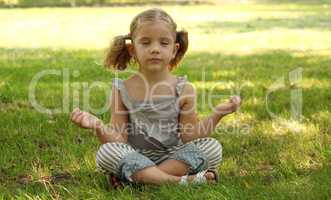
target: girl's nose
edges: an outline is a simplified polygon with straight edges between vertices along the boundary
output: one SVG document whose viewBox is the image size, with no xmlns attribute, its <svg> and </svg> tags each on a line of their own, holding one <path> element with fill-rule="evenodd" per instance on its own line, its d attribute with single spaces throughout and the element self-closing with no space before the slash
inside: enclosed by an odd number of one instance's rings
<svg viewBox="0 0 331 200">
<path fill-rule="evenodd" d="M 160 53 L 160 49 L 158 45 L 156 44 L 151 47 L 151 52 L 152 54 L 159 53 Z"/>
</svg>

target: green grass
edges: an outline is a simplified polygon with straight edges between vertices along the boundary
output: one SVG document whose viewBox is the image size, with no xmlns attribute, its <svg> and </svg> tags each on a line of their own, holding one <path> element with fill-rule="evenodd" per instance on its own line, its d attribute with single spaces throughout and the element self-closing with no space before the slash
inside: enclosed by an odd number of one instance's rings
<svg viewBox="0 0 331 200">
<path fill-rule="evenodd" d="M 69 120 L 68 113 L 38 113 L 29 100 L 28 87 L 33 77 L 43 70 L 52 69 L 62 73 L 67 69 L 70 75 L 68 111 L 76 104 L 84 108 L 84 93 L 82 88 L 75 89 L 75 85 L 97 81 L 109 83 L 114 76 L 114 72 L 103 69 L 101 64 L 104 49 L 112 36 L 127 32 L 130 17 L 147 7 L 109 8 L 77 8 L 73 9 L 57 8 L 0 10 L 0 142 L 0 199 L 103 199 L 107 198 L 124 199 L 328 199 L 331 193 L 331 125 L 331 38 L 331 7 L 323 4 L 264 4 L 230 5 L 220 6 L 163 7 L 177 19 L 177 24 L 190 32 L 190 50 L 174 74 L 186 74 L 198 91 L 198 111 L 202 117 L 211 111 L 202 95 L 215 87 L 214 94 L 228 95 L 239 87 L 244 101 L 239 112 L 222 120 L 219 128 L 214 135 L 224 146 L 224 160 L 220 167 L 221 183 L 215 186 L 183 187 L 166 185 L 161 187 L 149 186 L 138 188 L 127 188 L 123 191 L 106 191 L 106 178 L 95 170 L 95 153 L 98 148 L 98 142 L 90 133 L 75 126 Z M 40 105 L 50 108 L 63 106 L 63 76 L 50 76 L 41 78 L 36 88 L 36 97 Z M 303 101 L 301 121 L 291 121 L 291 91 L 302 89 Z M 102 107 L 106 100 L 105 90 L 111 85 L 91 89 L 90 104 L 95 109 Z M 284 87 L 270 94 L 268 108 L 279 118 L 273 118 L 267 110 L 265 100 L 268 90 L 281 76 L 285 79 Z M 289 73 L 302 67 L 302 80 L 294 85 L 289 82 Z M 107 122 L 111 118 L 110 113 L 97 114 Z M 211 99 L 213 104 L 222 101 L 225 97 Z M 202 82 L 202 70 L 206 71 L 206 84 Z M 127 77 L 130 73 L 122 72 L 119 77 Z M 115 19 L 128 15 L 121 21 Z M 73 75 L 75 71 L 79 72 L 78 76 Z"/>
</svg>

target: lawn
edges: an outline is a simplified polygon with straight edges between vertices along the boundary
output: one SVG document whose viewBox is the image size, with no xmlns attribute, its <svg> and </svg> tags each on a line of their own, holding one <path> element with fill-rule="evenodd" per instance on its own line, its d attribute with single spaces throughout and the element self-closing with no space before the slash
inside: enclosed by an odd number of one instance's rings
<svg viewBox="0 0 331 200">
<path fill-rule="evenodd" d="M 117 75 L 123 78 L 130 76 L 130 71 L 119 73 L 104 69 L 101 65 L 105 49 L 113 36 L 127 33 L 129 24 L 133 16 L 148 7 L 61 8 L 0 9 L 0 159 L 0 198 L 5 199 L 230 199 L 329 199 L 331 195 L 331 10 L 331 4 L 316 3 L 312 4 L 305 3 L 289 4 L 285 2 L 281 4 L 241 4 L 181 6 L 162 6 L 174 17 L 179 27 L 188 30 L 190 39 L 189 50 L 182 63 L 174 72 L 177 76 L 186 74 L 198 92 L 198 111 L 201 118 L 211 112 L 210 103 L 214 105 L 235 93 L 243 97 L 242 108 L 236 113 L 223 119 L 213 136 L 223 144 L 223 162 L 219 169 L 222 181 L 216 185 L 182 187 L 171 185 L 132 188 L 128 187 L 121 191 L 107 191 L 106 177 L 95 169 L 95 154 L 99 145 L 97 139 L 89 132 L 78 128 L 70 122 L 68 114 L 74 106 L 87 107 L 105 121 L 110 121 L 111 115 L 102 109 L 106 105 L 112 78 Z M 35 99 L 40 106 L 52 110 L 48 112 L 38 112 L 29 95 L 30 88 L 35 89 Z M 53 73 L 41 77 L 33 88 L 32 81 L 42 72 Z M 215 97 L 206 96 L 212 92 Z"/>
</svg>

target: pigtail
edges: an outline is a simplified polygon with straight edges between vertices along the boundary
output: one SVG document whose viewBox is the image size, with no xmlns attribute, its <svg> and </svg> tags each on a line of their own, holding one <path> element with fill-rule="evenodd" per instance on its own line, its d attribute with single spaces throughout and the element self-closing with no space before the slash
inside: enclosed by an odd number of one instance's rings
<svg viewBox="0 0 331 200">
<path fill-rule="evenodd" d="M 184 31 L 180 31 L 176 32 L 176 43 L 179 43 L 179 48 L 175 57 L 170 63 L 170 68 L 171 70 L 177 66 L 177 65 L 183 57 L 186 52 L 188 48 L 188 32 L 183 30 Z"/>
<path fill-rule="evenodd" d="M 106 57 L 104 62 L 104 66 L 107 68 L 112 68 L 120 70 L 124 70 L 127 68 L 127 64 L 129 63 L 131 59 L 131 55 L 129 53 L 128 49 L 126 45 L 126 40 L 132 38 L 128 35 L 124 35 L 126 36 L 119 36 L 115 37 L 111 45 L 107 51 L 106 53 Z"/>
</svg>

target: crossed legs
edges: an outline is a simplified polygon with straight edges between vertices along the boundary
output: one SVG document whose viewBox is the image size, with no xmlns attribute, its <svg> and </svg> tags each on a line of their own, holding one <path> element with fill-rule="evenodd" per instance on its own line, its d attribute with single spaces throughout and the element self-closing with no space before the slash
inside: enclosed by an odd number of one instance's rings
<svg viewBox="0 0 331 200">
<path fill-rule="evenodd" d="M 180 177 L 189 173 L 194 174 L 206 168 L 207 166 L 199 164 L 201 159 L 190 159 L 193 157 L 197 157 L 198 152 L 193 151 L 192 148 L 184 148 L 174 156 L 170 157 L 158 165 L 156 165 L 151 161 L 149 159 L 143 158 L 144 156 L 134 152 L 136 151 L 129 145 L 122 143 L 107 143 L 102 145 L 97 153 L 97 166 L 107 171 L 118 173 L 118 166 L 122 166 L 121 171 L 127 172 L 124 177 L 132 181 L 140 183 L 160 184 L 165 183 L 174 183 L 180 181 Z M 206 153 L 208 162 L 208 169 L 215 169 L 221 160 L 221 146 L 218 141 L 212 138 L 202 138 L 187 144 L 187 146 L 193 146 L 198 147 L 201 151 Z M 215 180 L 215 175 L 211 172 L 207 172 L 205 175 L 208 180 Z M 189 181 L 194 178 L 194 175 L 188 177 Z M 192 166 L 195 166 L 195 170 L 192 171 Z"/>
</svg>

